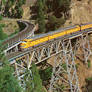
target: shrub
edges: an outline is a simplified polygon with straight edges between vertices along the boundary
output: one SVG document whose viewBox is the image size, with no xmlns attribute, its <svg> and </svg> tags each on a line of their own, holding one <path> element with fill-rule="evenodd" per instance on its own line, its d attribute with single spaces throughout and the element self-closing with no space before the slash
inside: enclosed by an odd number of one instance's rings
<svg viewBox="0 0 92 92">
<path fill-rule="evenodd" d="M 45 81 L 51 78 L 52 74 L 52 67 L 49 67 L 43 70 L 40 70 L 39 72 L 42 80 Z"/>
<path fill-rule="evenodd" d="M 4 48 L 4 47 L 0 42 L 0 63 L 2 60 L 3 64 L 2 62 L 2 67 L 0 69 L 0 92 L 21 92 L 22 90 L 18 82 L 14 76 L 13 77 L 13 72 L 14 72 L 12 67 L 10 66 L 9 62 L 8 62 L 6 57 L 5 56 L 3 52 Z"/>
<path fill-rule="evenodd" d="M 92 61 L 88 60 L 88 68 L 92 67 L 91 66 L 91 62 Z"/>
<path fill-rule="evenodd" d="M 75 66 L 77 70 L 80 64 L 78 63 L 76 64 L 75 65 Z"/>
<path fill-rule="evenodd" d="M 86 77 L 86 81 L 92 81 L 92 77 L 88 77 L 87 79 Z"/>
<path fill-rule="evenodd" d="M 0 24 L 0 40 L 3 40 L 7 38 L 8 37 L 6 33 L 4 33 L 2 27 L 6 26 L 4 24 Z"/>
<path fill-rule="evenodd" d="M 3 18 L 0 14 L 0 20 L 4 19 Z"/>
<path fill-rule="evenodd" d="M 61 65 L 63 69 L 64 68 L 66 71 L 67 69 L 67 65 L 65 63 Z"/>
</svg>

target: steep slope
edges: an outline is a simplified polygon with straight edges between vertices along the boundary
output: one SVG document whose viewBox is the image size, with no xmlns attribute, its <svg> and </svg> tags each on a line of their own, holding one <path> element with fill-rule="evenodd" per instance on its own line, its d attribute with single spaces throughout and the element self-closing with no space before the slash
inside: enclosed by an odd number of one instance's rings
<svg viewBox="0 0 92 92">
<path fill-rule="evenodd" d="M 0 21 L 0 24 L 5 24 L 4 28 L 3 29 L 4 32 L 8 35 L 10 35 L 19 29 L 19 27 L 17 23 L 16 19 L 4 19 Z"/>
<path fill-rule="evenodd" d="M 71 0 L 70 12 L 70 16 L 69 21 L 68 19 L 66 23 L 67 25 L 74 24 L 79 24 L 83 23 L 92 22 L 92 0 Z"/>
<path fill-rule="evenodd" d="M 26 4 L 24 5 L 23 6 L 23 12 L 24 10 L 23 17 L 21 18 L 26 19 L 30 19 L 31 15 L 30 13 L 31 13 L 30 5 L 31 6 L 37 1 L 35 0 L 26 0 Z"/>
<path fill-rule="evenodd" d="M 85 23 L 92 22 L 92 0 L 73 0 L 71 1 L 70 12 L 70 18 L 66 21 L 65 26 L 73 25 L 76 24 L 80 24 Z M 87 65 L 83 64 L 83 62 L 79 60 L 76 61 L 76 63 L 79 63 L 79 66 L 77 70 L 78 75 L 79 79 L 80 88 L 82 89 L 82 92 L 87 92 L 87 91 L 90 86 L 91 89 L 92 85 L 85 86 L 87 85 L 87 84 L 85 80 L 86 79 L 90 78 L 91 77 L 92 77 L 92 57 L 91 55 L 89 59 L 91 63 L 91 65 L 90 63 L 91 67 L 89 68 L 87 68 Z M 90 37 L 90 45 L 91 43 L 92 44 L 92 42 L 91 42 L 92 38 L 92 34 Z M 92 90 L 89 90 L 88 92 L 92 92 Z M 92 49 L 92 45 L 91 46 Z"/>
</svg>

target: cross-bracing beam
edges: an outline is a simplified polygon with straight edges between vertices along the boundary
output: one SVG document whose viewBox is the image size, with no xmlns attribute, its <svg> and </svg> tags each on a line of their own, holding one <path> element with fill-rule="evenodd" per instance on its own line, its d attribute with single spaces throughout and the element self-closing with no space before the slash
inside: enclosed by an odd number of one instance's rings
<svg viewBox="0 0 92 92">
<path fill-rule="evenodd" d="M 56 39 L 44 45 L 38 47 L 30 51 L 30 53 L 28 53 L 23 56 L 19 58 L 16 58 L 15 62 L 17 67 L 16 68 L 16 74 L 19 78 L 19 80 L 21 80 L 25 74 L 25 70 L 28 69 L 30 69 L 32 61 L 33 63 L 34 61 L 36 65 L 37 64 L 43 62 L 43 61 L 48 59 L 52 57 L 53 56 L 56 58 L 51 62 L 54 62 L 55 65 L 53 67 L 53 71 L 49 90 L 52 92 L 80 92 L 80 90 L 78 80 L 77 73 L 75 65 L 76 56 L 79 55 L 78 50 L 81 49 L 83 57 L 83 61 L 87 62 L 88 59 L 91 54 L 90 46 L 89 42 L 89 38 L 88 34 L 82 34 L 82 35 L 73 39 Z"/>
</svg>

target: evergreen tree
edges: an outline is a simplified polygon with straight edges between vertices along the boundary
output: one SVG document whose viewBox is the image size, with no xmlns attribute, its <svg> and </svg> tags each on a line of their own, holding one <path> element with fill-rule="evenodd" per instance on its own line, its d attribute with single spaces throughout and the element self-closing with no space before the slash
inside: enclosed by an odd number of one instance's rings
<svg viewBox="0 0 92 92">
<path fill-rule="evenodd" d="M 2 24 L 0 24 L 0 40 L 5 40 L 3 39 L 7 38 L 7 34 L 4 33 L 2 29 L 4 25 Z"/>
<path fill-rule="evenodd" d="M 28 77 L 28 74 L 26 77 L 26 92 L 45 92 L 44 88 L 43 90 L 42 82 L 40 78 L 40 76 L 37 68 L 35 64 L 33 62 L 32 64 L 32 69 L 31 67 L 32 75 L 33 76 Z M 28 72 L 27 71 L 27 73 L 28 73 Z M 30 75 L 30 72 L 29 73 Z"/>
<path fill-rule="evenodd" d="M 3 16 L 10 17 L 11 17 L 14 18 L 12 17 L 17 18 L 21 18 L 23 14 L 23 12 L 22 5 L 26 3 L 26 0 L 2 0 L 0 4 L 0 12 L 1 12 Z"/>
<path fill-rule="evenodd" d="M 26 0 L 18 0 L 16 3 L 15 8 L 14 8 L 16 12 L 15 14 L 15 18 L 22 18 L 23 12 L 22 5 L 26 3 Z M 13 10 L 13 12 L 14 12 L 14 11 Z"/>
<path fill-rule="evenodd" d="M 0 14 L 0 20 L 4 19 L 3 18 Z"/>
<path fill-rule="evenodd" d="M 21 89 L 18 83 L 18 82 L 12 74 L 13 72 L 12 68 L 8 65 L 10 64 L 5 64 L 2 68 L 1 70 L 0 68 L 0 92 L 21 92 Z"/>
<path fill-rule="evenodd" d="M 32 71 L 33 81 L 34 85 L 33 92 L 43 92 L 42 89 L 42 82 L 40 78 L 40 76 L 35 64 L 33 62 L 32 67 Z"/>
<path fill-rule="evenodd" d="M 32 72 L 31 74 L 30 70 L 26 70 L 25 74 L 26 74 L 24 77 L 24 81 L 26 85 L 25 88 L 25 92 L 32 92 L 34 86 L 33 83 L 33 79 L 32 81 L 33 77 L 32 79 Z"/>
<path fill-rule="evenodd" d="M 43 32 L 47 31 L 45 29 L 45 20 L 44 9 L 45 5 L 44 7 L 45 3 L 45 1 L 43 0 L 37 0 L 37 10 L 38 8 L 37 15 L 38 19 L 37 20 L 39 27 L 39 32 L 45 33 Z"/>
<path fill-rule="evenodd" d="M 1 68 L 0 69 L 0 92 L 21 92 L 21 89 L 18 82 L 13 75 L 13 70 L 10 66 L 5 56 L 4 55 L 2 45 L 0 45 L 0 62 L 3 62 L 3 64 Z"/>
</svg>

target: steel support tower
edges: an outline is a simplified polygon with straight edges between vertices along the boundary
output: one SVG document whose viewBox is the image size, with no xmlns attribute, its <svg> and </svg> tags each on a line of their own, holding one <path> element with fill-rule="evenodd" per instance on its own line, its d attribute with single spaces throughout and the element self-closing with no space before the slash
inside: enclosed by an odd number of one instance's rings
<svg viewBox="0 0 92 92">
<path fill-rule="evenodd" d="M 91 50 L 89 40 L 90 42 L 90 38 L 88 34 L 88 33 L 84 34 L 81 34 L 75 37 L 74 36 L 72 37 L 69 36 L 65 38 L 61 38 L 55 39 L 51 41 L 48 43 L 38 46 L 37 47 L 28 49 L 28 50 L 25 54 L 21 55 L 19 53 L 19 57 L 16 57 L 11 63 L 15 68 L 15 75 L 18 76 L 19 80 L 21 80 L 23 84 L 23 78 L 25 75 L 25 73 L 26 69 L 30 69 L 32 61 L 33 63 L 34 61 L 36 65 L 37 64 L 43 62 L 45 61 L 43 60 L 48 60 L 49 58 L 54 57 L 53 61 L 51 62 L 54 62 L 52 76 L 50 83 L 50 85 L 49 92 L 80 92 L 80 89 L 78 79 L 76 68 L 76 62 L 75 62 L 77 57 L 83 60 L 83 61 L 86 65 L 88 59 L 91 54 Z M 81 53 L 79 53 L 79 50 L 81 50 Z M 31 71 L 30 74 L 32 77 Z M 79 57 L 80 56 L 82 57 Z"/>
</svg>

